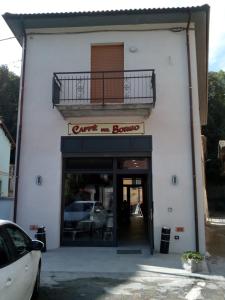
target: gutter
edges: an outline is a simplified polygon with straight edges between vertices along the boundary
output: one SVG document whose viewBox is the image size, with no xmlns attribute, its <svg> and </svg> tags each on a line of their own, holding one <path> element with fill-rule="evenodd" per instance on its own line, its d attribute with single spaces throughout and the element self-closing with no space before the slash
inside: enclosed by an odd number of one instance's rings
<svg viewBox="0 0 225 300">
<path fill-rule="evenodd" d="M 193 189 L 194 210 L 195 230 L 195 241 L 196 251 L 199 251 L 199 235 L 198 216 L 197 195 L 197 190 L 196 171 L 195 150 L 194 137 L 193 106 L 192 84 L 191 69 L 190 48 L 190 38 L 189 33 L 191 17 L 191 12 L 189 9 L 188 14 L 189 14 L 188 18 L 188 21 L 186 29 L 186 41 L 187 53 L 188 73 L 189 97 L 189 105 L 190 125 L 191 142 L 192 162 L 192 169 Z"/>
<path fill-rule="evenodd" d="M 27 39 L 26 34 L 24 28 L 23 31 L 23 47 L 22 62 L 23 60 L 21 73 L 20 90 L 19 98 L 18 113 L 17 132 L 16 153 L 16 163 L 15 182 L 14 203 L 14 208 L 13 221 L 16 222 L 17 218 L 18 195 L 19 174 L 20 161 L 21 143 L 22 129 L 23 113 L 24 95 L 24 91 L 25 71 L 26 57 Z M 23 23 L 23 20 L 20 22 Z"/>
</svg>

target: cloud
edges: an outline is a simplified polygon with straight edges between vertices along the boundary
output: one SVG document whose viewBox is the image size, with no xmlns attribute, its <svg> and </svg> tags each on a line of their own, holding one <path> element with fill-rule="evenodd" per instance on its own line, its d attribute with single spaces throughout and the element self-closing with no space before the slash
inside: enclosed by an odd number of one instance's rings
<svg viewBox="0 0 225 300">
<path fill-rule="evenodd" d="M 216 50 L 213 55 L 211 59 L 210 58 L 209 69 L 211 71 L 225 70 L 225 33 L 223 36 L 223 41 Z"/>
<path fill-rule="evenodd" d="M 216 70 L 225 69 L 224 57 L 225 49 L 225 2 L 221 1 L 217 1 L 215 0 L 213 1 L 208 1 L 211 3 L 210 22 L 210 28 L 209 49 L 209 63 L 210 69 L 213 68 L 216 72 Z"/>
</svg>

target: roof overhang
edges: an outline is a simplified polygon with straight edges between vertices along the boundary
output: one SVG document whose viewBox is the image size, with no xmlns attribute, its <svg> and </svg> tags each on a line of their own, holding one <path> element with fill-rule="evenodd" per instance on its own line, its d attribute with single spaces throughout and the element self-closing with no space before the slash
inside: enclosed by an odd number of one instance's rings
<svg viewBox="0 0 225 300">
<path fill-rule="evenodd" d="M 149 24 L 180 24 L 184 23 L 187 24 L 189 18 L 189 14 L 191 14 L 191 22 L 195 28 L 197 61 L 199 96 L 200 116 L 202 126 L 207 123 L 208 103 L 208 50 L 209 28 L 209 11 L 210 9 L 208 5 L 199 6 L 197 7 L 152 9 L 129 10 L 90 12 L 64 13 L 28 14 L 15 14 L 5 13 L 3 17 L 19 42 L 21 44 L 25 32 L 38 29 L 50 28 L 69 28 L 96 27 L 100 29 L 104 26 L 119 26 Z"/>
<path fill-rule="evenodd" d="M 15 148 L 16 146 L 15 142 L 9 131 L 3 121 L 0 120 L 0 127 L 3 131 L 5 135 L 9 141 L 12 147 Z"/>
</svg>

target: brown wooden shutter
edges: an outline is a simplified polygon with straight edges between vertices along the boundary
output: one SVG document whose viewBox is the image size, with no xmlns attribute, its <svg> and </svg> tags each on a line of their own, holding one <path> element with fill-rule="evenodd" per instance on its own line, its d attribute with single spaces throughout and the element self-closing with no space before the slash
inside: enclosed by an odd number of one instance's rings
<svg viewBox="0 0 225 300">
<path fill-rule="evenodd" d="M 124 53 L 124 45 L 98 45 L 96 46 L 92 46 L 91 51 L 91 71 L 99 73 L 92 73 L 91 88 L 91 102 L 98 103 L 122 103 L 124 91 L 123 87 Z M 103 73 L 103 71 L 123 71 L 121 72 L 112 72 Z"/>
</svg>

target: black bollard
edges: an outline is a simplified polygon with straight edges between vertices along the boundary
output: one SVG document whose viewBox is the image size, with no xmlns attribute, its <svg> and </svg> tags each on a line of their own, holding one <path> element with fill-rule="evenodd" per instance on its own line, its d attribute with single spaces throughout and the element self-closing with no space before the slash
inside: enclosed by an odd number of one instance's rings
<svg viewBox="0 0 225 300">
<path fill-rule="evenodd" d="M 42 227 L 38 227 L 37 232 L 35 235 L 35 238 L 40 241 L 43 242 L 44 245 L 41 251 L 44 252 L 46 252 L 46 233 L 45 228 L 43 225 Z"/>
<path fill-rule="evenodd" d="M 168 254 L 169 250 L 170 236 L 171 229 L 167 227 L 162 227 L 161 238 L 160 249 L 160 253 L 167 254 Z"/>
</svg>

